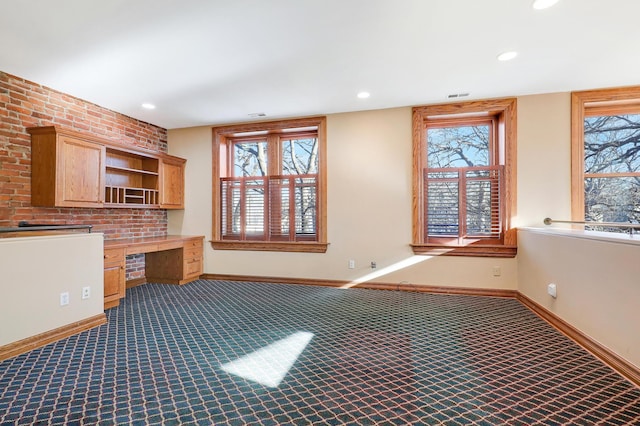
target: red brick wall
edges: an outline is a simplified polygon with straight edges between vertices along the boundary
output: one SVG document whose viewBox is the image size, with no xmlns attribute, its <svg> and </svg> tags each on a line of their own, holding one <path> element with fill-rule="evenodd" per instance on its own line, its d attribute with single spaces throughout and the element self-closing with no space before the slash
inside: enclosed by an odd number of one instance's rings
<svg viewBox="0 0 640 426">
<path fill-rule="evenodd" d="M 104 232 L 106 239 L 165 235 L 167 231 L 167 215 L 165 210 L 143 209 L 96 209 L 32 207 L 30 193 L 31 173 L 30 136 L 26 131 L 27 127 L 54 125 L 89 133 L 130 145 L 163 152 L 167 152 L 167 133 L 166 129 L 142 122 L 82 100 L 0 71 L 0 227 L 16 226 L 22 220 L 35 223 L 76 224 L 91 224 L 95 232 Z M 144 268 L 139 265 L 144 262 L 144 257 L 128 259 L 128 279 L 144 277 Z"/>
</svg>

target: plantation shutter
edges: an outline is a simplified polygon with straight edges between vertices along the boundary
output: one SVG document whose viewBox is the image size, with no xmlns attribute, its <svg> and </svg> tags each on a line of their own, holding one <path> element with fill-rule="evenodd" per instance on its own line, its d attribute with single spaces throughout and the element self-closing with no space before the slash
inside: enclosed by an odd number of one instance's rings
<svg viewBox="0 0 640 426">
<path fill-rule="evenodd" d="M 428 168 L 424 170 L 424 188 L 425 212 L 427 225 L 425 239 L 428 243 L 432 239 L 452 238 L 462 239 L 467 238 L 491 238 L 498 239 L 503 237 L 502 210 L 504 186 L 503 182 L 504 166 L 488 166 L 484 167 L 456 168 Z"/>
<path fill-rule="evenodd" d="M 314 175 L 289 175 L 285 176 L 221 178 L 221 234 L 223 239 L 237 240 L 242 239 L 270 241 L 312 241 L 316 239 L 317 219 L 317 194 L 318 176 Z"/>
</svg>

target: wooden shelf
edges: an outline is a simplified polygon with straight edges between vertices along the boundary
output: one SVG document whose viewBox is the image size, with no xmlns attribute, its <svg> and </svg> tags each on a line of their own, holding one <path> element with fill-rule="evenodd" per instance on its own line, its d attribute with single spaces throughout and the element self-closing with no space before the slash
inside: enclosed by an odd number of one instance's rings
<svg viewBox="0 0 640 426">
<path fill-rule="evenodd" d="M 159 174 L 158 172 L 136 169 L 121 167 L 117 166 L 107 165 L 106 167 L 107 171 L 110 170 L 117 170 L 130 173 L 136 173 L 149 175 L 154 176 L 158 176 Z"/>
</svg>

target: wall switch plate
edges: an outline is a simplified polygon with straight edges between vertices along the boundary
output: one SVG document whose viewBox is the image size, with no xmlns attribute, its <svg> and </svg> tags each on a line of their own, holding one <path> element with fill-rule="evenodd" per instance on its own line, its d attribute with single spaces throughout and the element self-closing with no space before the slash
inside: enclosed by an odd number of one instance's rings
<svg viewBox="0 0 640 426">
<path fill-rule="evenodd" d="M 494 266 L 492 270 L 493 276 L 497 277 L 500 276 L 501 276 L 501 267 L 499 266 Z"/>
<path fill-rule="evenodd" d="M 60 293 L 60 306 L 64 306 L 69 304 L 69 293 L 67 292 L 62 292 L 64 293 Z"/>
<path fill-rule="evenodd" d="M 82 288 L 82 299 L 89 299 L 91 295 L 91 290 L 89 286 L 87 286 Z"/>
</svg>

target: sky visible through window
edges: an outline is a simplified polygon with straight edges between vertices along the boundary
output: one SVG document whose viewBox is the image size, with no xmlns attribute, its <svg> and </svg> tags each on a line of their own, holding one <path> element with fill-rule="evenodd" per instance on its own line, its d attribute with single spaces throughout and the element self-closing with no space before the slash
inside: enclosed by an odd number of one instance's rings
<svg viewBox="0 0 640 426">
<path fill-rule="evenodd" d="M 267 173 L 267 141 L 256 141 L 254 142 L 250 142 L 234 143 L 234 176 L 265 176 Z"/>
<path fill-rule="evenodd" d="M 585 119 L 585 173 L 619 173 L 640 171 L 640 113 L 631 115 L 603 116 L 589 117 Z"/>
<path fill-rule="evenodd" d="M 272 234 L 287 235 L 291 227 L 295 227 L 295 234 L 315 235 L 317 227 L 316 219 L 317 195 L 317 179 L 314 175 L 318 174 L 318 138 L 310 135 L 299 135 L 268 140 L 245 140 L 234 143 L 232 148 L 234 177 L 243 177 L 243 184 L 228 183 L 236 187 L 225 189 L 231 193 L 232 212 L 231 217 L 224 220 L 231 220 L 233 233 L 239 234 L 243 228 L 247 234 L 263 234 L 266 228 L 265 217 L 269 217 L 268 221 L 274 221 L 268 226 Z M 270 159 L 269 155 L 274 153 L 274 145 L 269 149 L 270 144 L 279 144 L 280 158 Z M 276 167 L 270 161 L 282 162 Z M 293 205 L 295 214 L 289 210 Z M 244 220 L 241 214 L 244 210 Z"/>
<path fill-rule="evenodd" d="M 428 189 L 427 209 L 428 215 L 428 235 L 437 236 L 460 236 L 460 213 L 463 212 L 467 235 L 492 235 L 494 225 L 491 202 L 492 182 L 475 180 L 462 183 L 458 172 L 431 172 L 426 184 Z M 490 126 L 486 124 L 472 125 L 467 124 L 458 126 L 432 127 L 427 129 L 428 168 L 455 168 L 490 166 Z M 460 185 L 465 185 L 466 200 L 463 207 L 459 205 Z M 477 178 L 479 171 L 473 171 L 471 175 Z M 438 177 L 446 179 L 438 181 Z"/>
<path fill-rule="evenodd" d="M 489 125 L 470 125 L 450 127 L 436 127 L 427 129 L 428 168 L 470 167 L 488 166 L 490 161 L 489 156 L 489 140 L 490 130 Z"/>
<path fill-rule="evenodd" d="M 283 158 L 282 163 L 283 174 L 287 175 L 296 174 L 312 174 L 317 173 L 318 168 L 317 143 L 317 138 L 299 138 L 301 139 L 284 140 L 282 144 L 282 154 Z"/>
<path fill-rule="evenodd" d="M 585 220 L 592 221 L 640 223 L 640 176 L 629 176 L 630 173 L 640 172 L 640 114 L 628 114 L 626 115 L 608 115 L 587 117 L 584 122 L 584 160 L 585 174 L 592 174 L 585 178 Z M 624 232 L 624 229 L 614 228 L 606 230 Z"/>
</svg>

